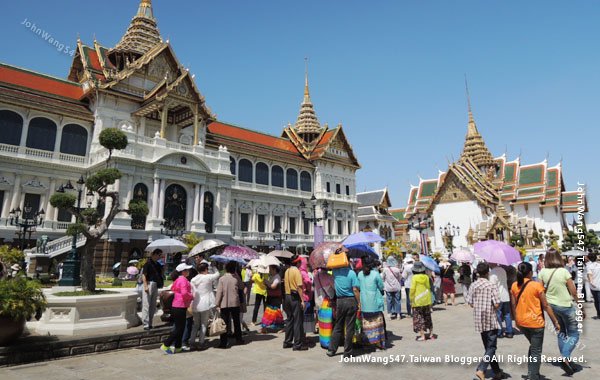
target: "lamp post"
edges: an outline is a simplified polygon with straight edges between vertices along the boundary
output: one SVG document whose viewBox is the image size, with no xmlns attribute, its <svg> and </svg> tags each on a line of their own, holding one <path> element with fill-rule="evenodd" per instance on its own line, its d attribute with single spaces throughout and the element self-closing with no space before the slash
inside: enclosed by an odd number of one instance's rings
<svg viewBox="0 0 600 380">
<path fill-rule="evenodd" d="M 313 223 L 313 236 L 314 240 L 313 241 L 315 247 L 316 245 L 316 231 L 317 223 L 322 220 L 326 220 L 329 215 L 329 203 L 324 199 L 320 206 L 323 214 L 322 218 L 317 218 L 316 215 L 317 200 L 314 194 L 313 194 L 310 199 L 312 211 L 312 217 L 307 217 L 305 210 L 308 208 L 303 199 L 300 204 L 302 219 Z"/>
<path fill-rule="evenodd" d="M 172 218 L 162 220 L 164 221 L 161 224 L 161 234 L 164 235 L 169 236 L 169 238 L 178 237 L 183 236 L 185 229 L 181 222 L 176 220 Z"/>
<path fill-rule="evenodd" d="M 528 244 L 527 243 L 528 225 L 525 223 L 524 227 L 521 223 L 521 221 L 518 221 L 517 225 L 518 231 L 519 229 L 520 245 L 521 247 Z M 525 235 L 523 235 L 523 226 L 525 230 Z"/>
<path fill-rule="evenodd" d="M 409 220 L 408 227 L 410 229 L 417 230 L 419 233 L 422 254 L 428 255 L 427 243 L 423 236 L 423 231 L 431 228 L 432 222 L 431 217 L 427 216 L 424 217 L 420 216 L 418 217 L 414 217 Z"/>
<path fill-rule="evenodd" d="M 78 286 L 81 284 L 80 271 L 80 260 L 77 254 L 77 234 L 73 234 L 71 249 L 68 256 L 63 265 L 63 269 L 62 276 L 59 282 L 59 286 Z M 83 189 L 85 181 L 82 175 L 76 183 L 76 187 L 73 186 L 70 180 L 65 185 L 61 185 L 56 191 L 59 193 L 65 193 L 66 190 L 76 190 L 78 194 L 77 199 L 77 204 L 75 208 L 79 216 L 81 209 L 81 201 Z M 88 208 L 91 206 L 93 194 L 89 189 L 86 195 Z M 78 215 L 75 223 L 80 223 L 81 221 Z"/>
<path fill-rule="evenodd" d="M 32 213 L 32 208 L 28 203 L 24 207 L 23 218 L 21 218 L 21 210 L 19 207 L 10 211 L 9 218 L 11 225 L 18 227 L 17 233 L 19 238 L 19 245 L 22 252 L 25 249 L 27 233 L 30 239 L 35 227 L 42 225 L 45 213 L 43 208 L 38 211 Z M 21 263 L 21 267 L 24 271 L 26 264 L 24 258 Z"/>
<path fill-rule="evenodd" d="M 447 242 L 446 247 L 450 255 L 452 252 L 453 247 L 454 249 L 453 242 L 453 238 L 460 235 L 460 227 L 452 225 L 450 222 L 444 227 L 440 226 L 439 230 L 442 237 L 445 237 L 446 241 Z"/>
<path fill-rule="evenodd" d="M 273 233 L 274 240 L 278 242 L 278 244 L 277 248 L 280 249 L 284 249 L 284 247 L 283 242 L 288 239 L 289 235 L 287 229 L 284 234 L 281 232 L 281 228 L 277 229 L 279 230 L 274 230 Z"/>
</svg>

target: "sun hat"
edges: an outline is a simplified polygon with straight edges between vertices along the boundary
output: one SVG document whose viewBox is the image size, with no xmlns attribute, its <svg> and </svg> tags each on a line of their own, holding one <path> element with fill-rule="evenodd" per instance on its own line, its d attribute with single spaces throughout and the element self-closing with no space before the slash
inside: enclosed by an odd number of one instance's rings
<svg viewBox="0 0 600 380">
<path fill-rule="evenodd" d="M 192 265 L 184 264 L 186 263 L 180 263 L 176 268 L 177 271 L 180 272 L 185 271 L 183 270 L 188 270 L 192 268 Z"/>
<path fill-rule="evenodd" d="M 418 261 L 416 262 L 415 262 L 412 269 L 413 273 L 423 273 L 426 271 L 426 267 L 425 266 L 422 262 Z"/>
</svg>

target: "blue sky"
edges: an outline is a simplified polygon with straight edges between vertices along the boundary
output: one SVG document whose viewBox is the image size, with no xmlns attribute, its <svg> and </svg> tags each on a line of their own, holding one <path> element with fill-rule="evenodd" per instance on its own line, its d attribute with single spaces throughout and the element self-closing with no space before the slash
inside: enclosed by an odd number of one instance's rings
<svg viewBox="0 0 600 380">
<path fill-rule="evenodd" d="M 153 0 L 153 6 L 163 38 L 170 40 L 181 62 L 191 70 L 208 104 L 221 120 L 278 135 L 286 123 L 295 121 L 303 95 L 304 57 L 309 57 L 311 95 L 319 120 L 333 127 L 341 123 L 363 168 L 358 173 L 358 191 L 389 187 L 394 207 L 405 206 L 410 182 L 417 185 L 419 176 L 429 178 L 446 169 L 448 161 L 459 156 L 465 136 L 467 119 L 464 74 L 468 76 L 473 110 L 480 133 L 495 156 L 506 152 L 510 160 L 521 154 L 522 163 L 537 163 L 547 158 L 552 166 L 562 159 L 566 189 L 576 189 L 577 181 L 587 183 L 591 222 L 600 220 L 597 208 L 600 191 L 599 161 L 596 147 L 600 141 L 599 120 L 600 83 L 599 2 L 515 1 L 213 1 Z M 86 44 L 92 44 L 94 34 L 102 45 L 111 47 L 119 40 L 137 9 L 138 0 L 83 1 L 65 0 L 58 2 L 23 0 L 0 5 L 0 61 L 65 78 L 72 59 L 20 25 L 27 18 L 63 44 L 74 46 L 78 33 Z"/>
</svg>

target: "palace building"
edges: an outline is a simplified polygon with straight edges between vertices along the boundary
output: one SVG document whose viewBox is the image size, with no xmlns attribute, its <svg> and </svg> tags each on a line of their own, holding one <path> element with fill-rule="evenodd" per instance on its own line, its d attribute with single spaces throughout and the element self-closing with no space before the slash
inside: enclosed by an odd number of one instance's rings
<svg viewBox="0 0 600 380">
<path fill-rule="evenodd" d="M 503 155 L 494 159 L 477 128 L 469 102 L 467 135 L 460 158 L 449 166 L 446 172 L 439 172 L 437 178 L 419 180 L 419 186 L 411 186 L 406 209 L 400 210 L 397 216 L 399 230 L 411 225 L 410 240 L 425 239 L 430 251 L 448 253 L 450 247 L 468 247 L 480 240 L 497 239 L 528 248 L 541 247 L 549 243 L 549 238 L 552 234 L 561 242 L 567 223 L 566 213 L 577 213 L 579 205 L 587 209 L 585 199 L 580 199 L 576 191 L 566 191 L 562 173 L 562 162 L 551 167 L 546 160 L 535 164 L 521 164 L 520 158 L 510 161 Z M 417 232 L 421 228 L 422 236 Z"/>
<path fill-rule="evenodd" d="M 50 241 L 29 256 L 61 259 L 69 249 L 71 238 L 65 236 L 65 228 L 74 220 L 66 211 L 54 209 L 49 202 L 50 197 L 60 185 L 70 180 L 73 184 L 81 177 L 105 166 L 109 152 L 98 143 L 99 132 L 106 128 L 119 128 L 126 133 L 129 143 L 126 149 L 112 153 L 111 163 L 124 174 L 114 187 L 119 193 L 121 204 L 125 206 L 133 199 L 144 199 L 151 210 L 146 218 L 132 218 L 123 212 L 116 217 L 97 249 L 96 266 L 97 273 L 109 273 L 113 264 L 140 255 L 150 240 L 159 238 L 163 229 L 194 232 L 206 238 L 212 237 L 265 248 L 275 245 L 274 232 L 283 233 L 287 247 L 313 244 L 313 224 L 301 216 L 322 217 L 322 207 L 316 207 L 317 216 L 299 207 L 302 201 L 309 204 L 313 194 L 319 206 L 327 200 L 327 217 L 323 222 L 325 240 L 339 240 L 358 229 L 355 173 L 360 167 L 341 125 L 331 128 L 319 122 L 309 94 L 308 74 L 305 79 L 303 98 L 296 123 L 285 127 L 279 137 L 222 122 L 212 113 L 189 71 L 180 64 L 170 44 L 161 38 L 150 0 L 141 0 L 138 10 L 120 41 L 113 47 L 106 47 L 96 40 L 91 46 L 79 41 L 67 78 L 61 79 L 0 63 L 0 241 L 22 242 L 21 230 L 10 223 L 16 209 L 22 210 L 21 218 L 45 210 L 44 219 L 32 235 L 23 237 L 30 247 L 43 235 Z M 107 212 L 110 208 L 94 199 L 91 205 Z M 78 247 L 86 241 L 79 238 Z"/>
</svg>

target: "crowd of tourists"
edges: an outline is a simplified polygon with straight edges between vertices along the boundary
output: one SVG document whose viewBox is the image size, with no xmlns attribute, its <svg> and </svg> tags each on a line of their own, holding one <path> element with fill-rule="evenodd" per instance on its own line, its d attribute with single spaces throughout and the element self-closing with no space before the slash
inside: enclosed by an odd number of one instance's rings
<svg viewBox="0 0 600 380">
<path fill-rule="evenodd" d="M 310 268 L 306 257 L 295 255 L 281 265 L 271 265 L 265 274 L 231 260 L 224 265 L 224 274 L 200 255 L 178 265 L 171 277 L 174 281 L 170 289 L 173 294 L 171 313 L 173 327 L 169 336 L 160 347 L 165 353 L 207 349 L 206 338 L 213 320 L 221 319 L 223 323 L 218 348 L 229 348 L 231 338 L 238 344 L 245 344 L 243 337 L 249 330 L 244 318 L 253 293 L 254 299 L 251 322 L 259 328 L 258 333 L 285 332 L 283 348 L 301 351 L 308 349 L 307 333 L 319 334 L 319 343 L 328 356 L 334 356 L 342 345 L 344 357 L 352 356 L 357 345 L 367 345 L 384 351 L 389 345 L 384 309 L 389 320 L 411 317 L 415 340 L 421 342 L 438 339 L 433 332 L 432 312 L 434 304 L 456 305 L 456 286 L 461 287 L 465 302 L 473 308 L 475 329 L 481 336 L 485 352 L 476 370 L 478 379 L 485 379 L 486 368 L 490 365 L 496 380 L 505 377 L 495 356 L 499 337 L 510 339 L 517 333 L 523 334 L 530 344 L 527 354 L 528 380 L 540 379 L 541 354 L 546 326 L 544 311 L 548 316 L 555 330 L 562 360 L 559 364 L 567 375 L 573 374 L 576 369 L 571 357 L 579 342 L 578 317 L 578 293 L 575 285 L 576 263 L 571 259 L 565 262 L 558 251 L 551 249 L 536 262 L 529 259 L 509 267 L 480 261 L 476 266 L 469 262 L 453 263 L 443 259 L 439 263 L 439 273 L 425 265 L 419 255 L 407 256 L 400 264 L 392 256 L 382 263 L 370 255 L 357 259 L 347 259 L 341 246 L 334 254 L 344 258 L 334 269 Z M 158 289 L 163 287 L 164 273 L 159 261 L 163 252 L 155 250 L 142 270 L 143 288 L 143 321 L 145 330 L 152 328 Z M 587 255 L 584 276 L 590 299 L 594 301 L 597 314 L 593 319 L 600 319 L 600 267 L 595 253 Z M 405 296 L 405 313 L 401 312 Z"/>
</svg>

